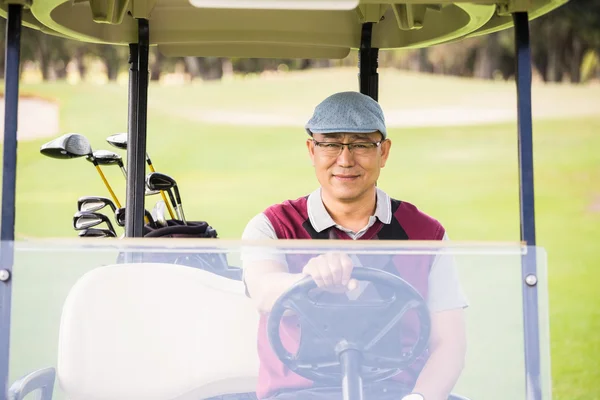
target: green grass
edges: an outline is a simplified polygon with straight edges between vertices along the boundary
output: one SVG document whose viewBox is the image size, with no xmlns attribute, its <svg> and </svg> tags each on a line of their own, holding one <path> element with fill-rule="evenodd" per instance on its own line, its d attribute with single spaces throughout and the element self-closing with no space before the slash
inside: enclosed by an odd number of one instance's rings
<svg viewBox="0 0 600 400">
<path fill-rule="evenodd" d="M 289 75 L 289 79 L 255 80 L 175 87 L 151 86 L 148 122 L 148 150 L 157 169 L 175 177 L 181 189 L 186 215 L 190 220 L 207 220 L 225 238 L 238 238 L 248 220 L 270 204 L 306 194 L 317 185 L 304 146 L 306 136 L 301 125 L 294 127 L 239 126 L 208 124 L 199 117 L 205 110 L 232 110 L 277 115 L 284 113 L 303 118 L 321 98 L 337 90 L 354 90 L 357 82 L 354 70 Z M 534 121 L 536 208 L 538 244 L 548 251 L 552 370 L 554 399 L 600 399 L 600 314 L 598 310 L 596 283 L 600 277 L 596 264 L 600 234 L 600 134 L 600 115 Z M 519 239 L 519 220 L 516 124 L 512 123 L 465 127 L 389 129 L 393 143 L 391 160 L 384 170 L 379 185 L 395 197 L 411 202 L 443 222 L 453 240 L 515 241 Z M 49 138 L 19 143 L 16 237 L 75 237 L 71 223 L 78 196 L 107 194 L 91 164 L 83 160 L 52 160 L 39 155 L 39 147 Z M 23 90 L 57 98 L 61 104 L 61 131 L 86 134 L 94 147 L 111 149 L 104 139 L 110 134 L 127 130 L 127 87 L 59 84 L 23 85 Z M 390 110 L 411 106 L 499 106 L 516 92 L 512 84 L 481 82 L 438 77 L 432 78 L 384 71 L 381 75 L 381 103 Z M 547 86 L 535 86 L 534 98 L 544 105 L 575 109 L 600 100 L 599 88 Z M 118 168 L 104 170 L 123 204 L 125 199 L 124 180 Z"/>
</svg>

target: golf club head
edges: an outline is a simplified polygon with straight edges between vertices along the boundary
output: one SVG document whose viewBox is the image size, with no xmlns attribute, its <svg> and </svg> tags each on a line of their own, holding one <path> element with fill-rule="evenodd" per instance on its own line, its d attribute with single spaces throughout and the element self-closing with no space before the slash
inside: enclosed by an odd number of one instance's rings
<svg viewBox="0 0 600 400">
<path fill-rule="evenodd" d="M 78 235 L 81 237 L 116 237 L 116 234 L 108 229 L 107 229 L 88 228 L 90 229 L 85 229 L 80 231 Z"/>
<path fill-rule="evenodd" d="M 73 216 L 73 223 L 74 229 L 78 231 L 90 228 L 99 225 L 104 222 L 108 225 L 109 229 L 113 232 L 115 232 L 114 228 L 110 220 L 106 215 L 97 212 L 79 211 Z"/>
<path fill-rule="evenodd" d="M 87 156 L 93 152 L 89 141 L 82 135 L 74 133 L 70 133 L 61 136 L 41 146 L 40 150 L 41 154 L 52 158 L 61 159 L 67 159 Z"/>
<path fill-rule="evenodd" d="M 127 149 L 128 139 L 128 135 L 125 131 L 124 133 L 118 133 L 110 136 L 106 139 L 108 143 L 115 147 L 120 149 L 125 150 Z M 150 166 L 152 164 L 148 155 L 147 153 L 146 156 L 146 160 Z"/>
<path fill-rule="evenodd" d="M 122 208 L 118 208 L 115 212 L 115 219 L 118 225 L 122 227 L 126 226 L 125 225 L 125 208 L 121 207 Z"/>
<path fill-rule="evenodd" d="M 146 186 L 151 190 L 167 190 L 171 188 L 176 185 L 176 181 L 171 177 L 165 174 L 157 172 L 150 172 L 146 177 Z"/>
<path fill-rule="evenodd" d="M 80 211 L 94 212 L 102 209 L 108 205 L 114 212 L 116 209 L 116 207 L 112 200 L 105 197 L 95 196 L 85 196 L 78 199 L 77 206 L 77 210 Z"/>
<path fill-rule="evenodd" d="M 150 189 L 146 187 L 145 194 L 145 196 L 152 196 L 160 193 L 160 191 L 158 190 L 150 190 Z"/>
<path fill-rule="evenodd" d="M 87 159 L 88 161 L 93 163 L 94 158 L 99 165 L 116 165 L 123 166 L 122 158 L 119 154 L 106 150 L 97 150 L 93 152 L 93 158 L 88 156 Z"/>
<path fill-rule="evenodd" d="M 187 225 L 183 211 L 180 194 L 178 188 L 176 181 L 171 177 L 165 174 L 157 172 L 152 172 L 147 175 L 146 180 L 146 186 L 152 190 L 163 190 L 168 192 L 171 202 L 175 208 L 179 218 Z M 175 194 L 175 199 L 171 192 L 171 188 Z"/>
<path fill-rule="evenodd" d="M 127 143 L 128 137 L 126 132 L 124 133 L 118 133 L 110 136 L 106 139 L 108 143 L 117 148 L 125 150 L 127 149 Z"/>
<path fill-rule="evenodd" d="M 151 214 L 157 226 L 165 227 L 168 225 L 165 217 L 166 211 L 166 204 L 161 200 L 156 203 Z"/>
<path fill-rule="evenodd" d="M 120 208 L 115 211 L 115 218 L 119 226 L 124 227 L 125 225 L 125 208 Z M 148 219 L 150 224 L 156 225 L 154 216 L 147 210 L 144 210 L 144 214 Z"/>
<path fill-rule="evenodd" d="M 172 205 L 177 209 L 177 204 L 174 197 L 171 189 L 176 183 L 174 179 L 167 175 L 157 172 L 150 172 L 146 177 L 146 187 L 151 190 L 160 190 L 165 191 L 168 195 Z"/>
</svg>

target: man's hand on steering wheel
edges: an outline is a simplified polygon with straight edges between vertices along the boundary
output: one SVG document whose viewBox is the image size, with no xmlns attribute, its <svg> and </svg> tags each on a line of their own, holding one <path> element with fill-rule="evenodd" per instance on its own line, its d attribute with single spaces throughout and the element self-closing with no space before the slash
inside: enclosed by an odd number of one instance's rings
<svg viewBox="0 0 600 400">
<path fill-rule="evenodd" d="M 351 277 L 353 269 L 353 264 L 351 258 L 345 254 L 339 253 L 327 253 L 311 259 L 305 266 L 302 272 L 304 275 L 312 277 L 317 286 L 317 290 L 322 290 L 335 293 L 341 293 L 354 290 L 358 287 L 358 281 Z"/>
</svg>

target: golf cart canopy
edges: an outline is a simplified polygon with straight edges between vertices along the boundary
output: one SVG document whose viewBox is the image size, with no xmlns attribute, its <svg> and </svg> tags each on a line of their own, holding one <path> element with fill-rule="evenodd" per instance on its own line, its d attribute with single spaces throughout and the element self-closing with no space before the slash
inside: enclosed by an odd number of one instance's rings
<svg viewBox="0 0 600 400">
<path fill-rule="evenodd" d="M 513 24 L 511 12 L 527 12 L 530 20 L 540 16 L 563 4 L 566 0 L 477 0 L 468 2 L 441 0 L 434 1 L 410 0 L 401 3 L 390 0 L 222 0 L 47 0 L 41 1 L 19 0 L 27 4 L 23 14 L 23 25 L 80 41 L 126 45 L 138 41 L 138 25 L 136 19 L 148 19 L 150 26 L 150 45 L 156 45 L 165 56 L 195 56 L 340 59 L 346 57 L 350 51 L 361 47 L 361 28 L 364 23 L 373 23 L 371 47 L 381 49 L 425 47 L 510 28 Z M 6 17 L 7 6 L 4 1 L 0 6 L 2 16 Z"/>
</svg>

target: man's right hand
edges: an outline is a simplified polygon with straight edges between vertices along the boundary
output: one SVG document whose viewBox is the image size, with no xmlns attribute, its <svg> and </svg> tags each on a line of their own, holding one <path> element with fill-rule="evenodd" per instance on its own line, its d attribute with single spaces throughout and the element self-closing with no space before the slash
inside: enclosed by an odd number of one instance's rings
<svg viewBox="0 0 600 400">
<path fill-rule="evenodd" d="M 339 253 L 328 253 L 312 258 L 305 266 L 301 274 L 311 276 L 319 289 L 336 293 L 344 292 L 353 290 L 358 287 L 358 281 L 351 277 L 353 266 L 352 260 L 347 255 Z"/>
<path fill-rule="evenodd" d="M 286 266 L 277 261 L 265 260 L 253 261 L 244 265 L 244 277 L 250 297 L 254 300 L 259 311 L 266 313 L 270 312 L 273 305 L 282 294 L 299 281 L 308 276 L 315 280 L 318 287 L 310 292 L 326 291 L 336 293 L 344 293 L 358 288 L 358 282 L 350 277 L 354 266 L 349 256 L 337 253 L 328 253 L 309 260 L 300 273 L 289 273 Z"/>
</svg>

